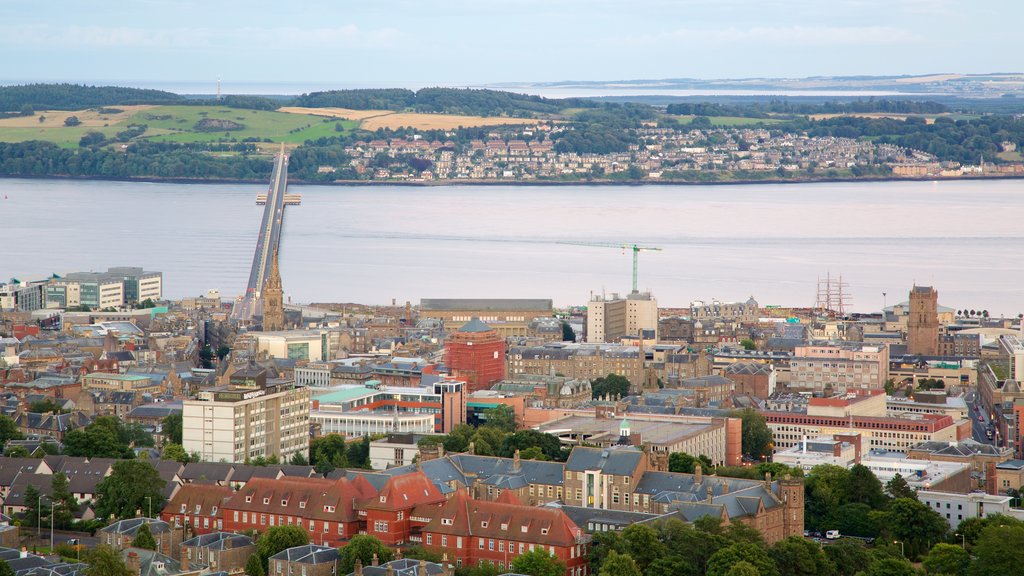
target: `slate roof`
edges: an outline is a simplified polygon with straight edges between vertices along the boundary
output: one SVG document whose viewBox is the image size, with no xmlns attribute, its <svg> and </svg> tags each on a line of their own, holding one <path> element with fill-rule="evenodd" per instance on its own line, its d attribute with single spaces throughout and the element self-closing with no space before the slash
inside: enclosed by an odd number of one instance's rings
<svg viewBox="0 0 1024 576">
<path fill-rule="evenodd" d="M 622 476 L 629 476 L 633 474 L 639 465 L 641 458 L 645 457 L 642 451 L 634 448 L 603 448 L 575 447 L 572 451 L 569 458 L 565 464 L 565 470 L 572 471 L 601 470 L 603 474 Z"/>
<path fill-rule="evenodd" d="M 247 535 L 224 532 L 213 532 L 211 533 L 203 534 L 182 542 L 180 546 L 189 547 L 200 547 L 212 550 L 219 550 L 240 548 L 254 545 L 253 539 Z"/>
<path fill-rule="evenodd" d="M 399 576 L 420 576 L 421 561 L 409 558 L 402 558 L 404 559 L 395 560 L 376 566 L 364 566 L 362 569 L 363 576 L 384 576 L 388 575 Z M 428 576 L 432 576 L 444 573 L 444 566 L 440 564 L 431 562 L 422 562 L 422 566 Z"/>
<path fill-rule="evenodd" d="M 142 524 L 148 524 L 151 532 L 155 535 L 159 533 L 169 533 L 171 529 L 170 525 L 162 520 L 142 517 L 123 520 L 114 523 L 98 530 L 103 533 L 113 533 L 134 538 Z"/>
<path fill-rule="evenodd" d="M 329 547 L 310 544 L 286 549 L 270 557 L 271 560 L 285 560 L 291 563 L 306 564 L 314 565 L 335 562 L 339 559 L 340 554 L 338 549 Z"/>
<path fill-rule="evenodd" d="M 560 509 L 580 528 L 587 531 L 591 531 L 590 525 L 602 524 L 613 526 L 618 530 L 634 523 L 657 519 L 661 515 L 637 512 L 623 511 L 552 504 L 548 504 L 548 506 Z"/>
<path fill-rule="evenodd" d="M 550 311 L 552 307 L 552 300 L 548 299 L 420 299 L 420 309 L 424 311 L 480 311 L 484 310 L 491 311 Z"/>
<path fill-rule="evenodd" d="M 231 477 L 234 469 L 233 464 L 201 462 L 193 462 L 185 465 L 184 469 L 179 476 L 185 482 L 226 483 Z"/>
<path fill-rule="evenodd" d="M 480 333 L 492 331 L 493 329 L 476 317 L 473 317 L 472 319 L 457 330 L 457 332 L 468 333 Z"/>
</svg>

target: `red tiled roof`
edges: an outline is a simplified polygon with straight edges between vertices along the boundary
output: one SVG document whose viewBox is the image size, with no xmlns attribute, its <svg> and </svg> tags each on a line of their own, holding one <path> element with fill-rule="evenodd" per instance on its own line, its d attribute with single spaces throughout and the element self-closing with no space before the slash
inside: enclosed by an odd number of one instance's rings
<svg viewBox="0 0 1024 576">
<path fill-rule="evenodd" d="M 459 490 L 439 511 L 423 529 L 423 533 L 434 533 L 499 539 L 541 544 L 547 546 L 573 546 L 583 534 L 579 527 L 561 510 L 556 508 L 538 507 L 492 501 L 473 500 L 464 490 Z"/>
<path fill-rule="evenodd" d="M 391 477 L 377 495 L 366 502 L 364 507 L 368 509 L 381 510 L 397 510 L 410 509 L 420 504 L 427 504 L 443 502 L 445 498 L 431 480 L 420 470 L 412 473 Z"/>
<path fill-rule="evenodd" d="M 173 515 L 181 514 L 207 516 L 215 516 L 218 514 L 213 511 L 213 507 L 222 508 L 225 501 L 233 495 L 234 491 L 230 487 L 208 484 L 183 484 L 175 493 L 164 508 L 162 513 Z M 198 505 L 200 512 L 195 512 Z M 184 511 L 181 510 L 184 504 Z"/>
<path fill-rule="evenodd" d="M 356 520 L 355 503 L 366 498 L 365 486 L 344 478 L 334 479 L 284 477 L 279 479 L 267 478 L 253 478 L 223 505 L 225 509 L 302 517 L 308 519 L 346 522 Z"/>
</svg>

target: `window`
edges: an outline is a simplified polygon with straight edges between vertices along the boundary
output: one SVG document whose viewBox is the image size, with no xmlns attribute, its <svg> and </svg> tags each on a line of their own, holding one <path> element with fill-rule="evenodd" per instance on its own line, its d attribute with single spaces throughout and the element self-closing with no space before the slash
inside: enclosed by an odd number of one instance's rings
<svg viewBox="0 0 1024 576">
<path fill-rule="evenodd" d="M 263 504 L 265 505 L 269 505 L 270 500 L 269 497 L 265 497 L 264 499 L 263 497 Z"/>
<path fill-rule="evenodd" d="M 305 501 L 301 501 L 299 504 L 300 509 L 304 509 L 306 504 L 306 502 Z"/>
<path fill-rule="evenodd" d="M 499 541 L 498 544 L 498 551 L 500 552 L 504 552 L 505 548 L 504 547 L 504 541 Z"/>
<path fill-rule="evenodd" d="M 491 552 L 492 551 L 494 550 L 494 541 L 493 539 L 489 539 L 488 544 L 488 548 Z"/>
<path fill-rule="evenodd" d="M 481 521 L 481 528 L 487 528 L 488 526 L 488 522 L 486 521 Z"/>
<path fill-rule="evenodd" d="M 239 513 L 237 510 L 233 512 L 233 520 L 236 522 L 240 521 L 239 520 Z"/>
<path fill-rule="evenodd" d="M 384 521 L 378 521 L 380 520 L 374 522 L 374 531 L 381 533 L 385 533 L 388 532 L 388 522 Z"/>
<path fill-rule="evenodd" d="M 425 537 L 425 541 L 427 545 L 432 545 L 432 534 L 428 533 Z"/>
<path fill-rule="evenodd" d="M 396 520 L 400 520 L 399 521 L 404 519 L 404 513 L 403 511 L 399 511 L 396 516 Z M 331 507 L 331 512 L 333 512 L 335 507 Z"/>
<path fill-rule="evenodd" d="M 251 503 L 252 499 L 252 497 L 251 495 L 247 495 L 245 498 L 245 500 L 247 503 Z"/>
<path fill-rule="evenodd" d="M 288 500 L 286 499 L 282 499 L 281 501 L 281 505 L 282 507 L 286 507 L 288 504 Z"/>
<path fill-rule="evenodd" d="M 485 549 L 484 548 L 484 541 L 482 538 L 478 540 L 478 548 L 481 550 Z"/>
<path fill-rule="evenodd" d="M 442 535 L 441 540 L 441 546 L 443 547 L 447 547 L 448 545 L 448 539 L 447 535 Z"/>
<path fill-rule="evenodd" d="M 463 539 L 460 535 L 456 540 L 456 548 L 460 550 L 463 546 Z"/>
</svg>

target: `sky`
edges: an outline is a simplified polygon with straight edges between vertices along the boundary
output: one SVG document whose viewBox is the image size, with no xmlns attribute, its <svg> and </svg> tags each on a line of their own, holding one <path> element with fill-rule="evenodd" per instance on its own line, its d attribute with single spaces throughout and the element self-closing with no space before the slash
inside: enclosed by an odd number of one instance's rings
<svg viewBox="0 0 1024 576">
<path fill-rule="evenodd" d="M 219 75 L 227 85 L 247 82 L 350 86 L 480 85 L 485 83 L 678 78 L 804 77 L 822 75 L 892 75 L 896 74 L 1022 72 L 1017 48 L 1024 4 L 1018 0 L 284 0 L 0 0 L 0 82 L 49 81 L 214 84 Z"/>
</svg>

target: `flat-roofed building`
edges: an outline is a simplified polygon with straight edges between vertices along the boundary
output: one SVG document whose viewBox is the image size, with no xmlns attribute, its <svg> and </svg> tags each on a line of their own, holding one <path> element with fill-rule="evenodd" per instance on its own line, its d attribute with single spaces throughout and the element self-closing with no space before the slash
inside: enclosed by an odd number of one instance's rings
<svg viewBox="0 0 1024 576">
<path fill-rule="evenodd" d="M 835 392 L 844 392 L 849 388 L 883 388 L 888 377 L 889 363 L 889 349 L 887 345 L 866 346 L 854 344 L 836 344 L 832 345 L 797 346 L 790 364 L 790 387 L 818 391 L 829 389 Z"/>
<path fill-rule="evenodd" d="M 475 317 L 489 325 L 503 338 L 529 336 L 531 322 L 538 317 L 549 317 L 553 315 L 552 299 L 420 299 L 420 318 L 429 318 L 443 321 L 446 332 L 456 331 Z"/>
<path fill-rule="evenodd" d="M 949 525 L 951 530 L 955 530 L 964 520 L 975 518 L 984 518 L 996 515 L 1001 515 L 1024 520 L 1024 509 L 1013 508 L 1011 504 L 1012 500 L 1011 496 L 993 495 L 982 492 L 961 493 L 926 490 L 918 490 L 917 495 L 918 500 L 943 517 Z"/>
<path fill-rule="evenodd" d="M 934 490 L 965 493 L 978 489 L 978 483 L 971 475 L 971 467 L 965 464 L 910 459 L 904 452 L 875 449 L 867 452 L 862 456 L 860 463 L 871 470 L 884 485 L 894 478 L 897 473 L 907 481 L 909 486 L 917 490 Z"/>
<path fill-rule="evenodd" d="M 186 452 L 198 453 L 203 461 L 223 461 L 240 463 L 253 458 L 277 456 L 283 463 L 297 453 L 308 456 L 310 414 L 310 393 L 308 388 L 296 386 L 293 380 L 268 379 L 265 370 L 251 367 L 239 370 L 232 374 L 230 384 L 202 390 L 195 397 L 183 401 L 183 442 Z"/>
<path fill-rule="evenodd" d="M 563 444 L 574 446 L 586 444 L 601 447 L 610 447 L 626 442 L 631 445 L 644 447 L 653 453 L 667 456 L 674 452 L 685 452 L 690 454 L 707 456 L 715 464 L 738 465 L 741 457 L 739 445 L 742 433 L 739 419 L 681 415 L 645 414 L 631 413 L 618 415 L 614 418 L 597 416 L 594 411 L 578 410 L 569 410 L 562 416 L 535 427 L 539 431 L 557 436 Z"/>
<path fill-rule="evenodd" d="M 659 326 L 657 301 L 650 293 L 633 292 L 622 298 L 613 293 L 609 299 L 603 296 L 593 296 L 588 303 L 586 333 L 586 342 L 591 343 L 617 342 L 624 338 L 637 337 L 644 332 L 644 338 L 657 341 L 658 327 Z"/>
<path fill-rule="evenodd" d="M 507 374 L 510 379 L 522 375 L 544 375 L 561 374 L 569 378 L 593 380 L 613 373 L 627 378 L 634 387 L 642 387 L 646 376 L 643 358 L 637 346 L 626 346 L 611 344 L 584 344 L 559 342 L 546 344 L 542 346 L 510 346 L 506 354 L 506 359 L 508 367 Z"/>
<path fill-rule="evenodd" d="M 774 453 L 771 460 L 808 471 L 816 466 L 826 464 L 848 468 L 859 462 L 861 458 L 860 445 L 860 436 L 856 434 L 841 436 L 828 436 L 809 439 L 804 439 L 797 445 Z"/>
</svg>

